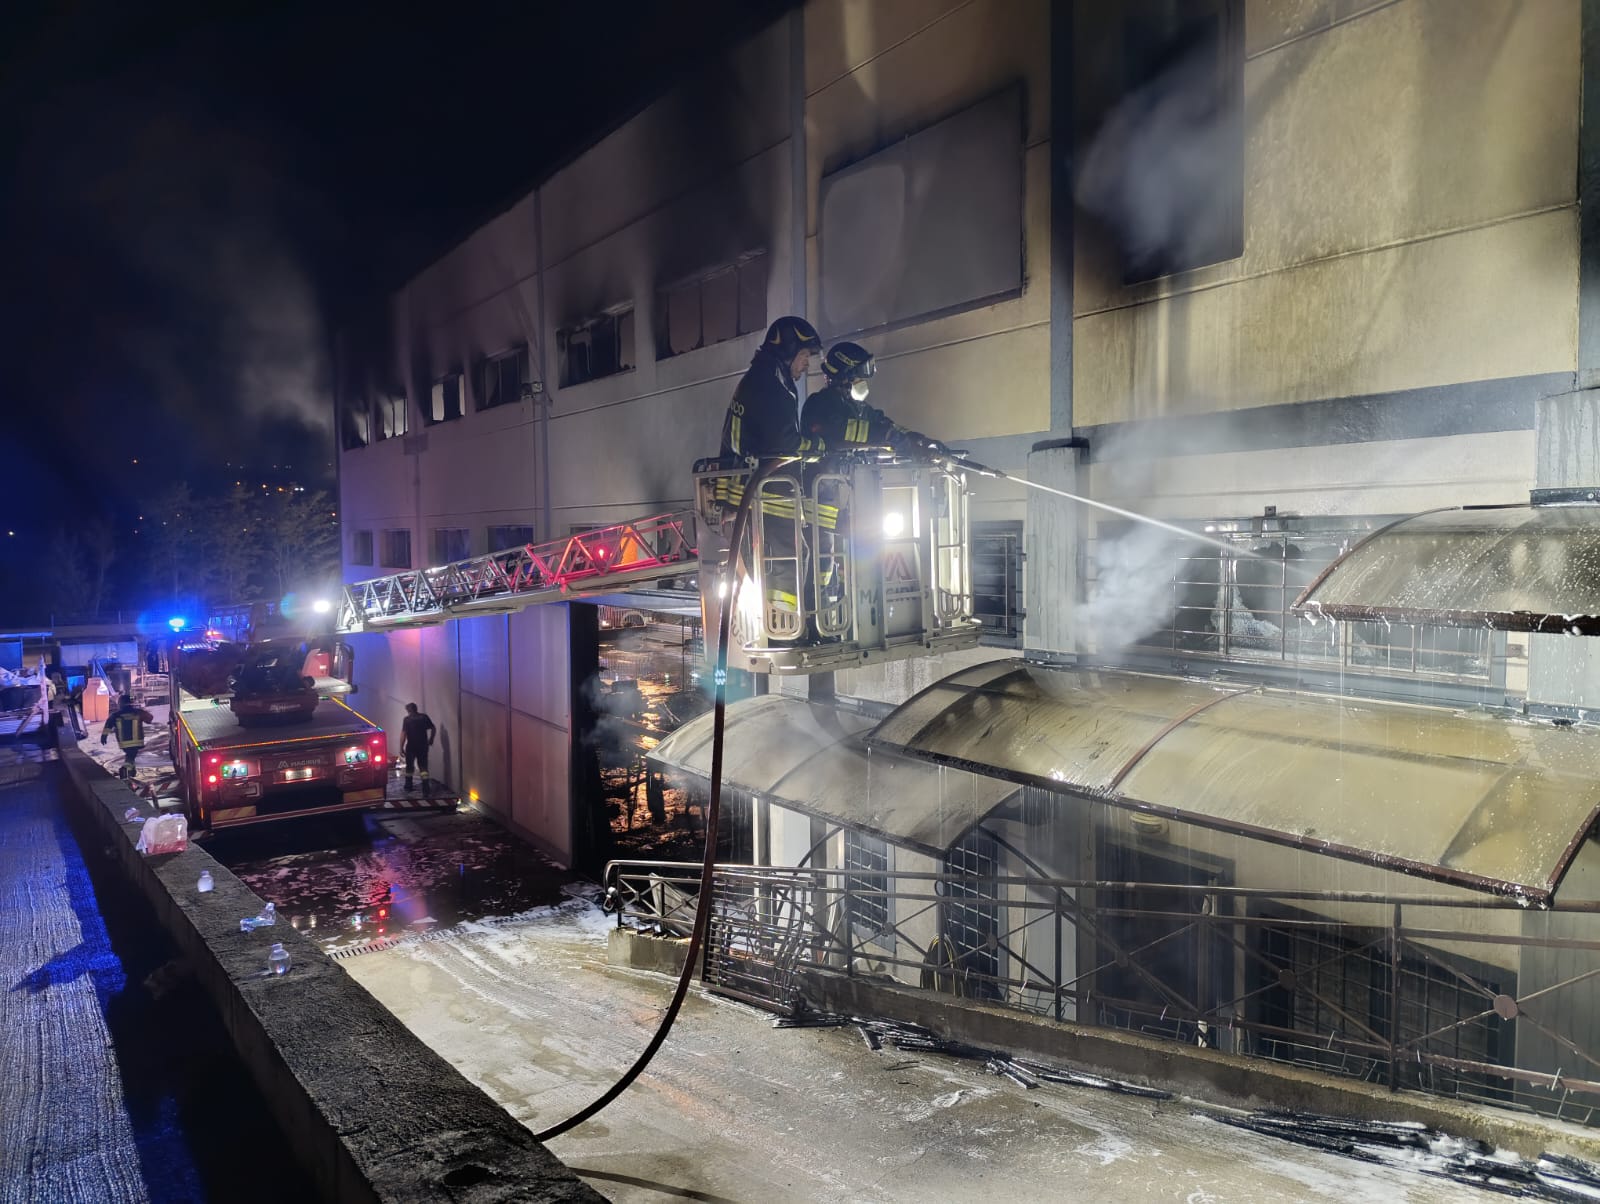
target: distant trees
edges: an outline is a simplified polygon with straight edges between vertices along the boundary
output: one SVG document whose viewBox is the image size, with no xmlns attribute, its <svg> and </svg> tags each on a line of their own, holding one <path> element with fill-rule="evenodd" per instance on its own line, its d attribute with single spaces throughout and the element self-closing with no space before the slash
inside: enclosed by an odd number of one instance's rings
<svg viewBox="0 0 1600 1204">
<path fill-rule="evenodd" d="M 333 501 L 325 491 L 235 489 L 219 497 L 196 499 L 186 484 L 178 484 L 147 505 L 141 527 L 147 591 L 174 599 L 194 599 L 206 607 L 280 598 L 293 590 L 319 590 L 338 578 L 339 567 L 339 536 Z"/>
</svg>

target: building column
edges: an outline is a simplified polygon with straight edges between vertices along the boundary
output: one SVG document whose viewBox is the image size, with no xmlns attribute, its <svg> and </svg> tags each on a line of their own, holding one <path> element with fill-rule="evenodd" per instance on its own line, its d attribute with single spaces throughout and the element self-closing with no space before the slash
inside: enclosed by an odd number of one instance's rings
<svg viewBox="0 0 1600 1204">
<path fill-rule="evenodd" d="M 1578 357 L 1574 392 L 1539 399 L 1535 404 L 1536 463 L 1534 484 L 1539 488 L 1600 486 L 1600 0 L 1583 0 L 1581 16 L 1581 78 L 1578 199 L 1579 228 L 1578 303 Z M 1600 637 L 1529 636 L 1529 703 L 1600 710 Z"/>
<path fill-rule="evenodd" d="M 1050 12 L 1050 430 L 1063 434 L 1070 433 L 1073 421 L 1074 208 L 1073 163 L 1075 73 L 1074 64 L 1076 0 L 1057 0 Z"/>
</svg>

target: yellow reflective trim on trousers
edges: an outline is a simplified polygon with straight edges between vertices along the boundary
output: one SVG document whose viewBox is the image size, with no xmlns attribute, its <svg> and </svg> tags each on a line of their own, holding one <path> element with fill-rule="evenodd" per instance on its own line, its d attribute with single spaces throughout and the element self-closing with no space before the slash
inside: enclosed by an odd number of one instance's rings
<svg viewBox="0 0 1600 1204">
<path fill-rule="evenodd" d="M 768 588 L 766 595 L 769 602 L 774 602 L 792 607 L 798 607 L 798 598 L 796 594 Z"/>
</svg>

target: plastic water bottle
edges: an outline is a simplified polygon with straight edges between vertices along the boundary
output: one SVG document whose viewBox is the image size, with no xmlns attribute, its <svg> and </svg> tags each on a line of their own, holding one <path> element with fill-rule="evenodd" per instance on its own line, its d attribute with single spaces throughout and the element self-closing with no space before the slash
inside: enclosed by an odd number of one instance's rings
<svg viewBox="0 0 1600 1204">
<path fill-rule="evenodd" d="M 276 976 L 285 974 L 290 967 L 290 956 L 281 943 L 273 943 L 267 960 L 269 973 Z"/>
<path fill-rule="evenodd" d="M 200 875 L 197 884 L 197 891 L 200 893 L 208 893 L 214 890 L 214 880 L 209 870 L 203 870 Z"/>
<path fill-rule="evenodd" d="M 276 923 L 275 904 L 268 902 L 260 913 L 254 917 L 241 919 L 239 929 L 243 932 L 248 932 L 260 927 L 272 926 Z"/>
</svg>

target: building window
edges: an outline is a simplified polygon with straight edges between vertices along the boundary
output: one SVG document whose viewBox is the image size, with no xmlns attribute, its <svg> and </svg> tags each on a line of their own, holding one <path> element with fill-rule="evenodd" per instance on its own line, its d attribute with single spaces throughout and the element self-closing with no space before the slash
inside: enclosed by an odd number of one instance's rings
<svg viewBox="0 0 1600 1204">
<path fill-rule="evenodd" d="M 768 263 L 766 253 L 760 251 L 687 281 L 660 290 L 657 295 L 656 318 L 657 359 L 662 359 L 766 329 L 767 322 L 767 285 Z"/>
<path fill-rule="evenodd" d="M 342 445 L 346 451 L 368 446 L 372 429 L 372 407 L 364 398 L 351 401 L 347 401 L 343 408 L 341 425 Z"/>
<path fill-rule="evenodd" d="M 433 384 L 431 394 L 431 404 L 429 418 L 429 423 L 440 423 L 460 418 L 463 412 L 461 394 L 461 373 L 451 373 L 441 378 Z"/>
<path fill-rule="evenodd" d="M 466 559 L 471 555 L 470 546 L 470 531 L 466 528 L 434 528 L 433 533 L 433 564 L 442 565 Z"/>
<path fill-rule="evenodd" d="M 937 963 L 952 968 L 959 991 L 964 998 L 999 999 L 1004 995 L 998 984 L 1001 968 L 999 943 L 1001 932 L 996 881 L 999 871 L 999 847 L 992 834 L 979 827 L 951 847 L 946 857 L 945 872 L 955 877 L 939 885 L 939 892 L 945 896 L 942 912 L 942 934 L 948 947 Z"/>
<path fill-rule="evenodd" d="M 534 542 L 534 527 L 527 525 L 498 525 L 487 527 L 488 550 L 492 552 L 521 547 Z"/>
<path fill-rule="evenodd" d="M 1516 973 L 1454 954 L 1434 962 L 1409 953 L 1394 961 L 1382 932 L 1317 924 L 1313 915 L 1296 909 L 1273 908 L 1260 917 L 1269 922 L 1257 927 L 1258 956 L 1254 961 L 1253 1019 L 1263 1026 L 1252 1053 L 1380 1083 L 1388 1081 L 1389 1061 L 1384 1054 L 1346 1047 L 1338 1038 L 1369 1046 L 1393 1037 L 1401 1043 L 1420 1041 L 1423 1053 L 1463 1062 L 1505 1064 L 1511 1049 L 1510 1031 L 1486 1002 L 1504 994 L 1516 995 Z M 1513 1081 L 1487 1072 L 1431 1065 L 1401 1057 L 1394 1086 L 1505 1102 Z"/>
<path fill-rule="evenodd" d="M 355 565 L 372 566 L 374 559 L 374 539 L 373 532 L 369 530 L 357 530 L 352 532 L 350 558 L 351 563 Z"/>
<path fill-rule="evenodd" d="M 1273 516 L 1205 522 L 1193 543 L 1140 524 L 1102 521 L 1096 529 L 1087 606 L 1088 627 L 1098 632 L 1100 655 L 1154 652 L 1169 656 L 1284 665 L 1299 671 L 1317 669 L 1477 685 L 1504 684 L 1519 677 L 1521 666 L 1508 667 L 1508 659 L 1526 655 L 1522 645 L 1510 645 L 1503 634 L 1485 629 L 1402 623 L 1314 621 L 1293 611 L 1295 598 L 1328 564 L 1390 518 Z"/>
<path fill-rule="evenodd" d="M 561 329 L 557 333 L 561 386 L 565 387 L 631 370 L 635 367 L 635 337 L 633 308 L 629 306 Z"/>
<path fill-rule="evenodd" d="M 1023 606 L 1022 547 L 1023 525 L 1022 521 L 974 522 L 971 533 L 970 558 L 974 616 L 982 623 L 985 642 L 1001 646 L 1015 646 L 1022 636 Z"/>
<path fill-rule="evenodd" d="M 1121 12 L 1120 94 L 1079 157 L 1078 199 L 1108 231 L 1119 252 L 1124 283 L 1145 281 L 1239 257 L 1243 252 L 1243 113 L 1244 25 L 1243 0 L 1128 0 Z"/>
<path fill-rule="evenodd" d="M 956 312 L 1020 294 L 1024 280 L 1023 196 L 1024 132 L 1022 88 L 1013 87 L 908 136 L 892 134 L 885 149 L 822 177 L 818 190 L 818 237 L 821 325 L 834 337 Z"/>
<path fill-rule="evenodd" d="M 520 399 L 523 385 L 528 381 L 528 352 L 526 347 L 520 347 L 505 353 L 479 361 L 475 381 L 476 408 L 481 411 L 516 402 Z"/>
<path fill-rule="evenodd" d="M 391 529 L 383 531 L 381 546 L 381 566 L 386 568 L 407 569 L 412 566 L 411 541 L 411 531 L 407 529 Z"/>
<path fill-rule="evenodd" d="M 408 400 L 402 396 L 390 396 L 378 400 L 373 406 L 372 429 L 373 440 L 377 441 L 405 436 L 408 432 Z"/>
<path fill-rule="evenodd" d="M 895 945 L 890 901 L 887 896 L 889 859 L 887 842 L 880 838 L 847 828 L 844 834 L 844 870 L 867 872 L 845 874 L 847 913 L 851 929 L 851 942 L 855 948 L 869 942 L 892 951 Z"/>
</svg>

